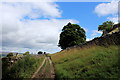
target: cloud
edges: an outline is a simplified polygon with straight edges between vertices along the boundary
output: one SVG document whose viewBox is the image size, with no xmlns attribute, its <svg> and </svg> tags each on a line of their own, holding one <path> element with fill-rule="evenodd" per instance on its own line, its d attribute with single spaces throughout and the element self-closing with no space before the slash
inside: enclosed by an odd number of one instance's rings
<svg viewBox="0 0 120 80">
<path fill-rule="evenodd" d="M 53 49 L 60 50 L 57 45 L 59 40 L 59 35 L 63 26 L 69 22 L 75 23 L 78 21 L 72 20 L 62 20 L 52 19 L 50 20 L 36 20 L 24 22 L 20 22 L 20 23 L 15 25 L 16 27 L 16 25 L 19 26 L 19 29 L 16 30 L 16 29 L 17 28 L 13 26 L 12 29 L 7 29 L 7 33 L 6 34 L 6 29 L 3 29 L 3 42 L 2 40 L 3 44 L 3 47 L 15 47 L 22 48 L 35 49 L 39 49 L 45 51 L 51 51 Z M 5 26 L 6 28 L 6 25 L 3 25 L 3 27 Z"/>
<path fill-rule="evenodd" d="M 97 30 L 93 30 L 92 33 L 92 35 L 90 36 L 94 37 L 98 35 L 98 34 L 102 34 L 102 32 Z"/>
<path fill-rule="evenodd" d="M 104 3 L 98 4 L 95 8 L 95 14 L 96 12 L 98 16 L 108 16 L 106 20 L 109 20 L 114 22 L 115 24 L 119 22 L 118 19 L 119 10 L 119 6 L 118 6 L 120 2 L 119 2 L 116 0 L 117 1 L 114 0 L 109 3 Z"/>
<path fill-rule="evenodd" d="M 118 1 L 112 1 L 109 3 L 102 3 L 96 6 L 95 11 L 98 15 L 99 16 L 105 16 L 110 14 L 114 14 L 118 13 Z"/>
<path fill-rule="evenodd" d="M 61 50 L 58 47 L 59 35 L 63 26 L 67 24 L 69 22 L 74 23 L 78 23 L 78 21 L 71 19 L 55 19 L 61 17 L 61 12 L 58 7 L 59 7 L 58 5 L 54 3 L 45 2 L 43 3 L 0 3 L 2 6 L 0 9 L 1 12 L 2 10 L 2 13 L 0 13 L 0 17 L 2 17 L 2 19 L 0 19 L 1 24 L 0 28 L 2 28 L 2 32 L 0 35 L 2 35 L 2 47 L 3 51 L 18 51 L 23 52 L 27 51 L 36 52 L 40 50 L 49 52 L 53 53 L 53 52 Z"/>
<path fill-rule="evenodd" d="M 50 2 L 54 2 L 52 1 L 59 2 L 109 2 L 114 1 L 112 0 L 90 0 L 92 1 L 88 0 L 1 0 L 1 2 L 47 2 L 45 1 Z M 115 1 L 119 1 L 120 0 L 113 0 Z"/>
<path fill-rule="evenodd" d="M 87 38 L 86 41 L 89 41 L 93 39 L 94 38 Z"/>
<path fill-rule="evenodd" d="M 3 20 L 6 16 L 7 19 L 11 17 L 12 16 L 15 18 L 20 19 L 24 17 L 24 16 L 28 16 L 30 18 L 42 18 L 40 17 L 48 18 L 52 18 L 61 17 L 61 12 L 58 8 L 59 6 L 54 3 L 48 2 L 43 2 L 35 3 L 37 2 L 31 3 L 32 2 L 26 3 L 27 2 L 23 3 L 19 3 L 15 2 L 17 3 L 1 3 L 2 7 L 1 6 L 0 11 L 2 11 L 1 15 L 3 16 Z"/>
<path fill-rule="evenodd" d="M 58 0 L 56 0 L 1 0 L 1 2 L 54 2 Z"/>
<path fill-rule="evenodd" d="M 91 36 L 86 39 L 86 41 L 90 41 L 90 40 L 94 39 L 94 38 L 102 35 L 102 31 L 94 30 L 93 29 Z"/>
<path fill-rule="evenodd" d="M 112 16 L 111 16 L 107 18 L 108 20 L 113 21 L 116 25 L 119 21 L 120 23 L 118 16 L 116 15 Z"/>
</svg>

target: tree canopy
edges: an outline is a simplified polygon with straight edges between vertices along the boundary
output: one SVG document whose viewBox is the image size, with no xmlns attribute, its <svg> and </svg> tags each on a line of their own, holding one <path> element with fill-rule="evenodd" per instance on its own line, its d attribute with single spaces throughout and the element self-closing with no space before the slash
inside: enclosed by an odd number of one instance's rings
<svg viewBox="0 0 120 80">
<path fill-rule="evenodd" d="M 38 54 L 43 54 L 43 52 L 41 51 L 39 51 Z"/>
<path fill-rule="evenodd" d="M 98 30 L 99 31 L 103 31 L 103 35 L 112 30 L 114 23 L 111 21 L 107 21 L 105 22 L 101 25 L 99 25 Z"/>
<path fill-rule="evenodd" d="M 60 49 L 66 49 L 68 47 L 72 47 L 72 46 L 81 44 L 85 42 L 86 41 L 85 30 L 79 26 L 80 25 L 68 23 L 66 26 L 64 26 L 60 35 L 60 39 L 58 45 L 60 47 L 62 48 Z"/>
</svg>

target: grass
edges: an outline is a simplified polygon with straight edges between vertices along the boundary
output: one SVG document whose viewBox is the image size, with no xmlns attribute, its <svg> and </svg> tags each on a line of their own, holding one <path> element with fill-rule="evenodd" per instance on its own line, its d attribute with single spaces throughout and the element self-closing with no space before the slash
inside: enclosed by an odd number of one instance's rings
<svg viewBox="0 0 120 80">
<path fill-rule="evenodd" d="M 49 80 L 49 75 L 51 70 L 50 69 L 50 64 L 48 59 L 47 58 L 44 64 L 41 69 L 40 69 L 38 74 L 42 75 L 40 74 L 44 75 L 40 78 L 48 78 Z"/>
<path fill-rule="evenodd" d="M 49 60 L 47 60 L 46 71 L 48 74 L 50 71 L 50 65 Z"/>
<path fill-rule="evenodd" d="M 27 78 L 31 78 L 32 74 L 36 71 L 41 64 L 44 59 L 44 56 L 36 56 L 32 55 L 28 55 L 24 57 L 22 58 L 24 59 L 19 60 L 14 64 L 12 64 L 14 65 L 10 68 L 4 70 L 7 70 L 5 73 L 3 69 L 3 76 L 2 74 L 3 78 L 8 78 L 10 78 L 8 79 L 13 78 L 22 78 L 20 79 Z"/>
<path fill-rule="evenodd" d="M 45 59 L 45 62 L 39 71 L 39 73 L 42 72 L 42 71 L 45 67 L 47 65 L 47 61 Z"/>
<path fill-rule="evenodd" d="M 117 28 L 108 33 L 109 34 L 111 34 L 120 30 Z"/>
<path fill-rule="evenodd" d="M 79 49 L 81 48 L 76 48 L 68 50 L 65 50 L 51 55 L 52 60 L 55 66 L 56 75 L 57 79 L 60 78 L 118 78 L 119 76 L 120 67 L 119 62 L 120 56 L 119 51 L 118 53 L 120 47 L 118 46 L 113 46 L 105 47 L 95 46 L 90 48 L 85 48 Z"/>
<path fill-rule="evenodd" d="M 43 72 L 42 71 L 45 67 L 46 72 L 49 72 L 50 70 L 50 64 L 47 58 L 46 60 L 39 72 Z"/>
</svg>

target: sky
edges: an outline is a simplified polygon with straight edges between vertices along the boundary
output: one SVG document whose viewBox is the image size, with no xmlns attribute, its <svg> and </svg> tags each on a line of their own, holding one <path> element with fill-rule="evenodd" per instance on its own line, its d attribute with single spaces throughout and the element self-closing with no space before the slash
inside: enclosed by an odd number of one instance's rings
<svg viewBox="0 0 120 80">
<path fill-rule="evenodd" d="M 59 36 L 61 32 L 61 29 L 69 22 L 73 23 L 74 24 L 79 24 L 80 26 L 81 27 L 85 29 L 87 38 L 87 41 L 92 40 L 93 38 L 101 36 L 102 32 L 98 31 L 98 26 L 102 24 L 103 22 L 111 20 L 112 21 L 115 23 L 118 23 L 118 1 L 102 2 L 58 2 L 54 0 L 49 0 L 52 2 L 48 2 L 48 0 L 45 0 L 45 2 L 1 2 L 0 5 L 0 33 L 1 38 L 0 40 L 1 42 L 0 51 L 9 52 L 22 52 L 30 51 L 30 52 L 35 54 L 39 51 L 44 51 L 50 53 L 54 53 L 60 51 L 61 49 L 57 46 L 59 41 Z"/>
</svg>

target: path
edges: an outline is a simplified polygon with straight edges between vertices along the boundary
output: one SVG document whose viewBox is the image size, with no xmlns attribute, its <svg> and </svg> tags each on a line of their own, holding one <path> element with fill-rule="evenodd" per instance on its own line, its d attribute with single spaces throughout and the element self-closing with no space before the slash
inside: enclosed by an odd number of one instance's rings
<svg viewBox="0 0 120 80">
<path fill-rule="evenodd" d="M 34 78 L 40 70 L 42 67 L 44 63 L 45 65 L 46 57 L 40 66 L 37 70 L 33 75 L 31 78 Z"/>
<path fill-rule="evenodd" d="M 50 78 L 54 79 L 55 77 L 55 73 L 53 64 L 50 58 L 51 57 L 46 57 L 39 68 L 37 70 L 33 75 L 32 78 L 42 78 L 43 79 Z"/>
</svg>

